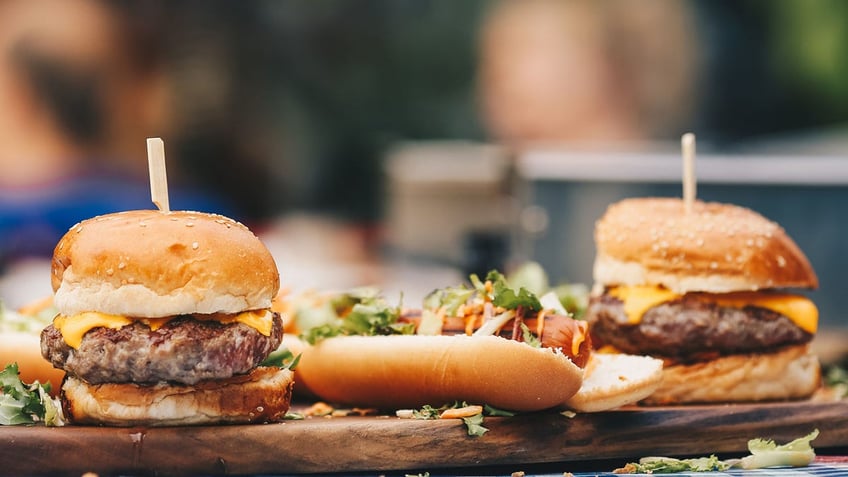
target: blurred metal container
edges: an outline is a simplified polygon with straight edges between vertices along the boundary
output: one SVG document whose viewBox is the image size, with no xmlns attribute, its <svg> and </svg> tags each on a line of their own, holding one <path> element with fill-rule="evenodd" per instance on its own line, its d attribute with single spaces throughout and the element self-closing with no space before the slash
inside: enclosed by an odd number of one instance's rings
<svg viewBox="0 0 848 477">
<path fill-rule="evenodd" d="M 515 252 L 520 257 L 538 260 L 548 271 L 553 281 L 571 281 L 591 284 L 595 249 L 593 237 L 594 223 L 605 211 L 609 204 L 628 197 L 649 196 L 682 196 L 682 166 L 679 154 L 589 153 L 554 150 L 535 150 L 517 157 L 516 173 L 522 186 L 520 195 L 522 206 L 519 239 Z M 748 207 L 779 223 L 806 253 L 819 277 L 820 289 L 808 294 L 819 306 L 821 326 L 848 327 L 845 298 L 848 286 L 845 276 L 848 262 L 848 157 L 803 157 L 740 155 L 698 155 L 696 167 L 698 181 L 697 197 L 702 200 L 732 203 Z"/>
<path fill-rule="evenodd" d="M 404 258 L 449 264 L 470 271 L 499 265 L 492 260 L 505 260 L 508 255 L 509 239 L 508 233 L 517 211 L 516 205 L 510 193 L 511 161 L 505 150 L 494 145 L 456 141 L 403 142 L 390 150 L 386 159 L 386 171 L 388 184 L 386 225 L 388 246 L 393 253 Z"/>
</svg>

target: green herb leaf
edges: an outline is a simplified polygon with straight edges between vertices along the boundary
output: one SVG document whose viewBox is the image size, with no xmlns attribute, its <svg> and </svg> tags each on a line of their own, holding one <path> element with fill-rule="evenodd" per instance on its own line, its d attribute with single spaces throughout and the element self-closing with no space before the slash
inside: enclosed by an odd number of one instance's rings
<svg viewBox="0 0 848 477">
<path fill-rule="evenodd" d="M 397 323 L 400 313 L 400 307 L 390 307 L 384 304 L 356 304 L 350 313 L 343 321 L 344 334 L 349 335 L 360 335 L 371 336 L 405 334 L 414 334 L 414 324 L 410 323 Z"/>
<path fill-rule="evenodd" d="M 530 311 L 540 311 L 542 306 L 537 296 L 525 288 L 520 288 L 517 293 L 508 284 L 503 274 L 493 270 L 486 277 L 487 281 L 491 281 L 493 289 L 492 298 L 492 303 L 497 306 L 512 310 L 522 307 Z"/>
<path fill-rule="evenodd" d="M 662 473 L 723 471 L 731 468 L 756 469 L 769 467 L 784 466 L 802 467 L 811 464 L 815 458 L 815 452 L 809 443 L 819 435 L 817 429 L 805 436 L 794 440 L 786 444 L 779 446 L 771 440 L 753 439 L 749 441 L 748 446 L 751 455 L 740 459 L 720 460 L 715 456 L 687 459 L 678 459 L 666 457 L 644 457 L 637 463 L 629 463 L 622 468 L 616 469 L 613 473 L 642 473 L 651 474 Z"/>
<path fill-rule="evenodd" d="M 61 414 L 58 407 L 49 394 L 50 388 L 49 383 L 44 385 L 37 382 L 30 385 L 23 383 L 20 378 L 17 364 L 13 363 L 6 366 L 0 374 L 0 419 L 0 425 L 11 425 L 30 424 L 41 421 L 50 426 L 63 425 Z"/>
<path fill-rule="evenodd" d="M 449 409 L 455 409 L 467 407 L 469 403 L 462 401 L 456 401 L 451 404 L 446 404 L 437 408 L 430 405 L 424 405 L 420 410 L 413 410 L 412 415 L 414 419 L 432 420 L 439 419 L 443 412 Z M 489 430 L 482 425 L 484 418 L 483 412 L 469 417 L 462 417 L 463 422 L 466 427 L 469 436 L 481 436 Z M 485 405 L 484 409 L 490 410 L 494 413 L 502 413 L 500 414 L 490 414 L 493 415 L 513 415 L 506 411 L 502 411 Z"/>
<path fill-rule="evenodd" d="M 525 323 L 521 322 L 520 325 L 522 332 L 523 341 L 528 345 L 535 348 L 541 348 L 542 346 L 541 340 L 533 334 L 533 333 Z"/>
<path fill-rule="evenodd" d="M 487 432 L 488 432 L 488 428 L 484 427 L 483 424 L 484 417 L 482 413 L 473 416 L 462 418 L 463 421 L 467 429 L 468 436 L 481 436 Z"/>
<path fill-rule="evenodd" d="M 470 281 L 475 290 L 484 296 L 488 293 L 485 286 L 484 282 L 480 280 L 476 274 L 472 274 L 468 277 Z M 489 275 L 491 275 L 491 271 Z"/>
<path fill-rule="evenodd" d="M 493 417 L 497 416 L 502 417 L 511 417 L 515 416 L 515 412 L 499 409 L 489 405 L 485 403 L 484 408 L 484 414 L 488 416 L 493 416 Z"/>
<path fill-rule="evenodd" d="M 342 324 L 342 320 L 335 320 L 338 322 L 331 324 L 326 324 L 311 328 L 301 333 L 300 338 L 312 345 L 314 345 L 324 339 L 330 338 L 342 335 L 345 333 Z"/>
<path fill-rule="evenodd" d="M 705 457 L 690 459 L 678 459 L 666 457 L 648 457 L 640 459 L 639 463 L 632 463 L 625 466 L 631 473 L 650 474 L 667 473 L 690 472 L 714 472 L 728 470 L 731 466 L 725 462 L 718 459 L 714 454 L 709 457 Z"/>
<path fill-rule="evenodd" d="M 416 326 L 412 323 L 399 323 L 401 306 L 390 306 L 381 298 L 377 296 L 372 296 L 371 292 L 366 293 L 360 290 L 358 294 L 344 294 L 333 301 L 335 307 L 343 307 L 353 303 L 349 311 L 345 308 L 345 317 L 337 317 L 327 323 L 307 329 L 301 334 L 301 338 L 310 344 L 315 344 L 324 339 L 339 336 L 359 335 L 368 336 L 406 334 L 413 334 Z"/>
<path fill-rule="evenodd" d="M 439 419 L 441 412 L 446 407 L 440 408 L 436 408 L 430 405 L 424 405 L 421 409 L 417 410 L 413 410 L 413 418 L 426 420 Z"/>
<path fill-rule="evenodd" d="M 446 316 L 455 316 L 459 307 L 467 302 L 477 290 L 475 289 L 469 289 L 463 286 L 457 287 L 449 287 L 433 291 L 424 299 L 424 308 L 430 310 L 437 310 L 444 306 Z"/>
<path fill-rule="evenodd" d="M 282 346 L 271 353 L 265 360 L 261 362 L 260 366 L 274 367 L 278 367 L 286 369 L 294 370 L 299 362 L 301 356 L 299 353 L 296 357 L 286 346 Z"/>
<path fill-rule="evenodd" d="M 809 465 L 815 458 L 815 453 L 810 443 L 818 436 L 819 432 L 816 428 L 810 434 L 779 446 L 772 440 L 758 439 L 749 440 L 748 447 L 751 454 L 741 459 L 738 466 L 747 469 L 751 469 L 778 466 L 790 466 L 797 467 Z"/>
</svg>

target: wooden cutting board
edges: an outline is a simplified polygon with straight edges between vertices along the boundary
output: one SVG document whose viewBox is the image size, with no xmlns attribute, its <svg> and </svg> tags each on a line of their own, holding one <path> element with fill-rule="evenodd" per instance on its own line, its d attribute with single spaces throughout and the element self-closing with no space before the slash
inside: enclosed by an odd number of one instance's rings
<svg viewBox="0 0 848 477">
<path fill-rule="evenodd" d="M 530 464 L 625 458 L 633 459 L 649 455 L 703 455 L 747 452 L 747 440 L 756 437 L 772 438 L 781 443 L 806 434 L 816 427 L 822 432 L 812 445 L 818 450 L 848 446 L 848 401 L 822 403 L 808 402 L 626 409 L 567 417 L 555 412 L 530 413 L 507 418 L 486 418 L 484 425 L 491 430 L 481 437 L 469 437 L 460 420 L 421 421 L 382 416 L 316 418 L 275 424 L 163 428 L 35 427 L 0 427 L 0 474 L 81 474 L 88 471 L 100 474 L 268 474 L 354 471 L 425 470 L 482 466 Z"/>
</svg>

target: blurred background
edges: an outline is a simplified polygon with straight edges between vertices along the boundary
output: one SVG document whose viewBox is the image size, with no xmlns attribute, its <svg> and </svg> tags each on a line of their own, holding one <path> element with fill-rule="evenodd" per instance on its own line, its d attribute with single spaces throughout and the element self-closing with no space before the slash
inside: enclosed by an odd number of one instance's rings
<svg viewBox="0 0 848 477">
<path fill-rule="evenodd" d="M 411 302 L 434 287 L 460 282 L 467 272 L 510 267 L 527 259 L 540 260 L 554 282 L 591 282 L 592 226 L 608 203 L 630 195 L 679 195 L 679 137 L 688 130 L 697 133 L 702 198 L 745 204 L 780 222 L 810 256 L 823 284 L 815 294 L 825 326 L 848 325 L 838 298 L 844 293 L 846 213 L 848 202 L 848 27 L 848 3 L 835 0 L 520 0 L 361 0 L 243 0 L 108 1 L 104 0 L 0 0 L 0 298 L 13 307 L 51 291 L 44 267 L 58 238 L 75 222 L 98 214 L 131 208 L 152 208 L 147 180 L 145 137 L 165 139 L 172 208 L 219 212 L 241 220 L 262 236 L 277 259 L 284 287 L 328 289 L 375 283 Z"/>
</svg>

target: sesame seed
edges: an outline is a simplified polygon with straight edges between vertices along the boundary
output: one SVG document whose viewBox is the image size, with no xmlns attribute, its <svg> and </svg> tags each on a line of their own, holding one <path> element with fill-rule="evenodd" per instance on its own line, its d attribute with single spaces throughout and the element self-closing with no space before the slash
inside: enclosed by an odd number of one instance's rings
<svg viewBox="0 0 848 477">
<path fill-rule="evenodd" d="M 194 223 L 190 222 L 188 222 L 184 225 L 187 227 L 193 227 L 194 225 Z"/>
<path fill-rule="evenodd" d="M 126 266 L 125 262 L 119 262 L 118 267 L 118 269 L 124 269 Z"/>
<path fill-rule="evenodd" d="M 193 242 L 192 244 L 192 248 L 193 250 L 197 250 L 199 247 L 199 243 L 197 242 Z"/>
<path fill-rule="evenodd" d="M 785 258 L 781 255 L 778 255 L 777 258 L 777 262 L 778 266 L 782 268 L 786 266 L 787 262 Z"/>
<path fill-rule="evenodd" d="M 114 274 L 114 270 L 111 268 L 110 268 L 106 270 L 106 275 L 111 276 Z"/>
</svg>

